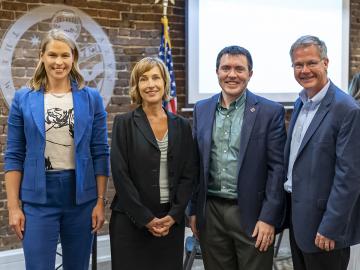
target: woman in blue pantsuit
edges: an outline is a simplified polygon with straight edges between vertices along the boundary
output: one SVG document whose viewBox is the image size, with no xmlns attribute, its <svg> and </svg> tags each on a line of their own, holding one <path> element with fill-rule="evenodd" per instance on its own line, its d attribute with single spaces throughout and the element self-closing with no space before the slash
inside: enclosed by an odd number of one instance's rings
<svg viewBox="0 0 360 270">
<path fill-rule="evenodd" d="M 53 270 L 55 266 L 56 246 L 60 236 L 63 253 L 63 269 L 68 270 L 88 270 L 92 239 L 92 232 L 98 231 L 104 223 L 104 200 L 107 178 L 109 171 L 109 152 L 107 141 L 106 114 L 98 91 L 85 86 L 78 67 L 79 53 L 75 43 L 61 30 L 51 30 L 41 44 L 39 62 L 28 86 L 16 91 L 9 113 L 7 148 L 5 156 L 5 176 L 8 204 L 10 227 L 23 242 L 26 269 L 35 270 Z M 18 204 L 21 199 L 22 207 Z"/>
</svg>

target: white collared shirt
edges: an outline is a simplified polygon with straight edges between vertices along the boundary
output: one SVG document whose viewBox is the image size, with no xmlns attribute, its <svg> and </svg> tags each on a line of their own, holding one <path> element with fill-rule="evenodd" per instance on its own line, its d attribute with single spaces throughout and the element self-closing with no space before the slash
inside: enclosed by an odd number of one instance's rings
<svg viewBox="0 0 360 270">
<path fill-rule="evenodd" d="M 296 159 L 300 146 L 308 128 L 310 125 L 320 105 L 328 90 L 330 83 L 329 79 L 327 83 L 316 95 L 309 99 L 307 96 L 307 91 L 308 90 L 304 89 L 298 94 L 303 104 L 295 123 L 291 137 L 291 141 L 288 167 L 287 180 L 284 184 L 284 189 L 291 194 L 292 190 L 292 175 L 294 163 Z"/>
</svg>

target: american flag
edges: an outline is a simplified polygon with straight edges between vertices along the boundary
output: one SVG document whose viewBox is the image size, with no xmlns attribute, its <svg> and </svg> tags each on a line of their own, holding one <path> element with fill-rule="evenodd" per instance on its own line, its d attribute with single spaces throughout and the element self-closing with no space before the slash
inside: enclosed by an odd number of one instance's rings
<svg viewBox="0 0 360 270">
<path fill-rule="evenodd" d="M 169 31 L 168 20 L 166 16 L 161 17 L 161 22 L 163 26 L 163 29 L 161 37 L 161 41 L 159 49 L 159 57 L 166 65 L 170 74 L 170 101 L 164 103 L 165 108 L 169 111 L 173 113 L 177 113 L 177 104 L 176 89 L 175 76 L 173 68 L 173 64 L 171 48 L 171 44 L 169 36 Z"/>
</svg>

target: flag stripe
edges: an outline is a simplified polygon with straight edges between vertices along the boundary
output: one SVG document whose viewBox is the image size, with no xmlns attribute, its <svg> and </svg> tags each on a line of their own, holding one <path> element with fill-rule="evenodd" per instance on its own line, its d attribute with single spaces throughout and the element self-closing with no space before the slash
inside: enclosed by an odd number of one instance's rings
<svg viewBox="0 0 360 270">
<path fill-rule="evenodd" d="M 161 20 L 162 26 L 162 30 L 161 41 L 159 49 L 159 57 L 165 64 L 166 65 L 170 75 L 170 101 L 168 102 L 164 102 L 164 106 L 166 107 L 169 112 L 176 113 L 177 111 L 177 106 L 176 87 L 175 76 L 173 66 L 172 53 L 171 48 L 171 44 L 169 36 L 169 31 L 168 20 L 166 16 L 163 16 Z"/>
</svg>

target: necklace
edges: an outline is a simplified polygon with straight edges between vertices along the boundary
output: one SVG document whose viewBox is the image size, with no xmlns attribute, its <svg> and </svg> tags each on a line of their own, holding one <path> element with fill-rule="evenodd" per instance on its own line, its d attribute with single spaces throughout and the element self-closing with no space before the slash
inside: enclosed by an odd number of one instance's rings
<svg viewBox="0 0 360 270">
<path fill-rule="evenodd" d="M 58 98 L 62 98 L 66 96 L 68 94 L 72 92 L 60 93 L 59 93 L 47 92 L 54 97 Z"/>
</svg>

